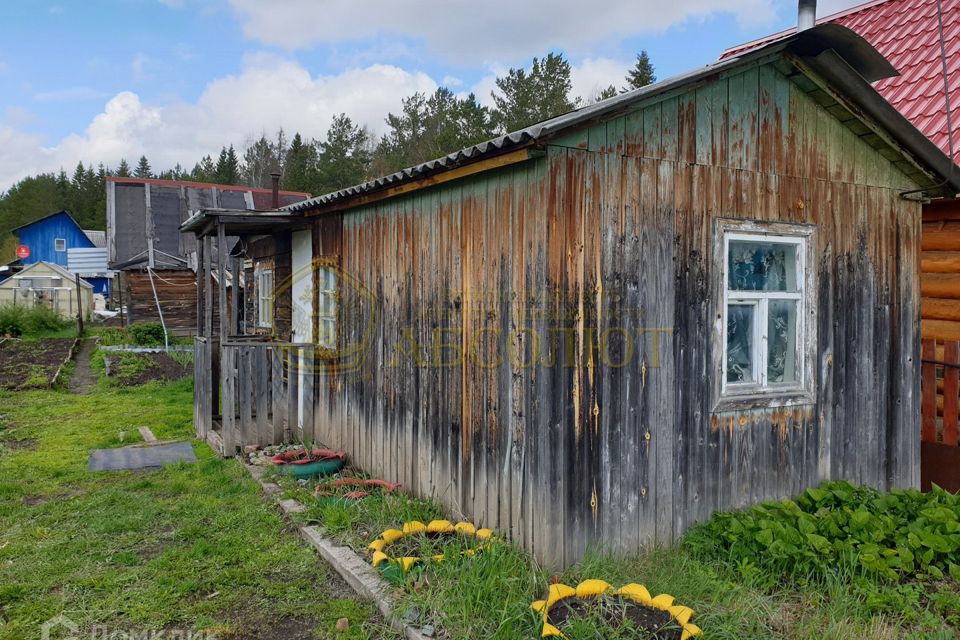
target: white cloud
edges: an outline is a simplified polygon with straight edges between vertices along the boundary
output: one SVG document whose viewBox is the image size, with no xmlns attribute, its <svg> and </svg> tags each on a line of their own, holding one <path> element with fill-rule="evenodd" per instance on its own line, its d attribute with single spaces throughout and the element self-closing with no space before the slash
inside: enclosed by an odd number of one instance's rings
<svg viewBox="0 0 960 640">
<path fill-rule="evenodd" d="M 679 2 L 656 0 L 608 0 L 600 4 L 578 0 L 490 0 L 480 3 L 463 0 L 406 0 L 365 0 L 362 15 L 358 14 L 356 0 L 287 0 L 283 2 L 264 2 L 260 0 L 229 0 L 241 17 L 245 34 L 250 38 L 269 44 L 294 49 L 325 43 L 355 41 L 383 35 L 408 37 L 425 42 L 431 51 L 449 60 L 474 63 L 495 60 L 517 61 L 559 47 L 574 54 L 585 53 L 591 46 L 608 43 L 632 36 L 659 32 L 684 21 L 721 13 L 732 14 L 743 24 L 768 24 L 774 17 L 773 0 L 686 0 Z"/>
<path fill-rule="evenodd" d="M 177 163 L 192 163 L 209 153 L 215 154 L 223 144 L 241 144 L 251 135 L 262 131 L 270 135 L 280 127 L 292 134 L 295 130 L 308 137 L 322 137 L 335 114 L 345 112 L 358 122 L 380 131 L 386 113 L 398 110 L 402 98 L 417 91 L 432 92 L 438 84 L 425 73 L 412 73 L 390 65 L 375 65 L 347 70 L 337 75 L 315 76 L 295 62 L 273 55 L 260 54 L 246 57 L 242 72 L 212 81 L 195 103 L 147 104 L 135 93 L 127 91 L 113 96 L 82 133 L 69 135 L 51 147 L 43 148 L 41 139 L 8 126 L 0 125 L 0 190 L 7 188 L 18 179 L 33 173 L 74 166 L 77 162 L 102 162 L 113 167 L 124 157 L 131 163 L 142 154 L 146 155 L 155 169 L 166 169 Z"/>
<path fill-rule="evenodd" d="M 600 58 L 593 59 L 589 58 L 571 68 L 572 95 L 578 97 L 589 98 L 611 85 L 619 89 L 624 85 L 627 71 L 631 68 L 633 63 L 629 61 Z"/>
</svg>

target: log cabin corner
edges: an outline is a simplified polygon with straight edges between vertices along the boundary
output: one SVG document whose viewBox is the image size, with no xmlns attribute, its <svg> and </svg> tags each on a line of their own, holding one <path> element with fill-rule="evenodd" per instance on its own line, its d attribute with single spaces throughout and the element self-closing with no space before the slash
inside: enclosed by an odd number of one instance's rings
<svg viewBox="0 0 960 640">
<path fill-rule="evenodd" d="M 272 211 L 199 210 L 180 229 L 197 236 L 200 266 L 195 391 L 196 432 L 231 457 L 244 445 L 308 439 L 350 451 L 354 464 L 505 534 L 553 568 L 576 562 L 591 544 L 622 552 L 671 541 L 713 512 L 798 493 L 825 480 L 844 479 L 883 488 L 918 486 L 920 446 L 920 245 L 922 200 L 960 193 L 960 169 L 875 92 L 869 83 L 896 72 L 866 41 L 843 27 L 824 24 L 696 71 L 621 95 L 396 174 Z M 216 297 L 222 321 L 214 334 L 213 270 L 245 283 Z M 225 238 L 240 238 L 232 252 Z"/>
</svg>

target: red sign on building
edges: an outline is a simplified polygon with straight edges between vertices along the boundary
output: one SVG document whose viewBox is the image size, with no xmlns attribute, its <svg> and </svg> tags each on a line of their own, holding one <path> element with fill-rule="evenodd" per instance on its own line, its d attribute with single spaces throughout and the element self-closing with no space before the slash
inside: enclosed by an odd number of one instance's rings
<svg viewBox="0 0 960 640">
<path fill-rule="evenodd" d="M 16 255 L 18 259 L 27 259 L 30 255 L 30 250 L 28 246 L 24 245 L 19 245 L 16 249 Z"/>
</svg>

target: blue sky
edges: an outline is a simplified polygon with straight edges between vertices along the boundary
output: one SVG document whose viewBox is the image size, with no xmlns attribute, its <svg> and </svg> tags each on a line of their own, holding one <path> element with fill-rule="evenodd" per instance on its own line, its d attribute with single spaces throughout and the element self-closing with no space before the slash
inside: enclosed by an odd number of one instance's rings
<svg viewBox="0 0 960 640">
<path fill-rule="evenodd" d="M 475 91 L 487 102 L 495 75 L 551 50 L 563 51 L 574 66 L 574 91 L 581 95 L 621 79 L 637 51 L 647 49 L 662 79 L 711 62 L 726 47 L 793 25 L 797 3 L 777 0 L 610 0 L 595 2 L 564 0 L 435 0 L 61 0 L 54 2 L 30 0 L 0 5 L 0 191 L 19 178 L 38 171 L 72 170 L 78 160 L 114 165 L 124 156 L 131 162 L 144 153 L 158 170 L 179 161 L 190 166 L 205 153 L 216 153 L 223 144 L 245 145 L 252 137 L 282 127 L 321 138 L 332 115 L 344 111 L 377 132 L 386 113 L 399 107 L 401 97 L 445 83 L 457 92 Z M 821 0 L 821 15 L 855 4 L 849 0 Z"/>
</svg>

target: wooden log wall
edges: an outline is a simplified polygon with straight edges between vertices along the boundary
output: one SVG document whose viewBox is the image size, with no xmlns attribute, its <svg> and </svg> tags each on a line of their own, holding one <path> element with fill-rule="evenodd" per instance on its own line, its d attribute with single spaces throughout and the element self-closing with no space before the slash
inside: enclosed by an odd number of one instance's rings
<svg viewBox="0 0 960 640">
<path fill-rule="evenodd" d="M 960 364 L 956 348 L 960 339 L 960 201 L 934 201 L 924 205 L 921 241 L 921 265 L 922 367 L 922 440 L 928 443 L 957 444 L 957 408 L 960 391 L 956 383 L 957 370 L 954 365 Z"/>
<path fill-rule="evenodd" d="M 915 486 L 919 481 L 919 205 L 897 195 L 915 184 L 875 149 L 879 140 L 805 81 L 768 65 L 719 78 L 552 141 L 543 158 L 345 212 L 321 234 L 320 245 L 339 247 L 341 268 L 351 281 L 341 284 L 341 349 L 362 354 L 358 367 L 319 379 L 314 433 L 327 444 L 350 451 L 359 467 L 444 503 L 448 509 L 505 532 L 552 568 L 576 561 L 590 544 L 632 551 L 649 542 L 669 542 L 714 511 L 787 496 L 829 478 L 843 478 L 880 487 Z M 810 405 L 715 412 L 711 388 L 720 364 L 710 360 L 716 307 L 710 291 L 719 266 L 712 263 L 716 218 L 816 224 L 817 321 L 816 401 Z"/>
</svg>

